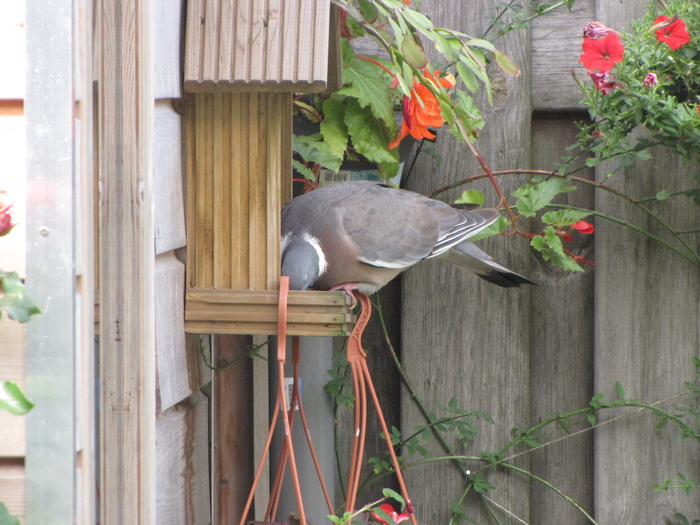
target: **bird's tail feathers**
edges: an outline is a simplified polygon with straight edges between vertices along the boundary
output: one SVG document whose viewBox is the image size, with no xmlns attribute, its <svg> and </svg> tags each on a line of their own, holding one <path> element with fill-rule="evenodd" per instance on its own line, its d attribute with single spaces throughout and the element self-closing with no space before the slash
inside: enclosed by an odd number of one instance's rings
<svg viewBox="0 0 700 525">
<path fill-rule="evenodd" d="M 503 287 L 517 287 L 523 284 L 538 284 L 531 280 L 507 268 L 496 261 L 469 241 L 466 240 L 454 246 L 440 257 L 458 267 L 471 272 L 491 283 Z"/>
</svg>

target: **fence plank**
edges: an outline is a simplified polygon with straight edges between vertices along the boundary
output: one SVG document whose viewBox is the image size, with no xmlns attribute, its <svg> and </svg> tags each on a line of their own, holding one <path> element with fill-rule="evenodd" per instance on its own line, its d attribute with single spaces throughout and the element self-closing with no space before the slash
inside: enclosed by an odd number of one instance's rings
<svg viewBox="0 0 700 525">
<path fill-rule="evenodd" d="M 530 416 L 529 397 L 529 327 L 527 317 L 530 289 L 505 290 L 486 283 L 440 262 L 426 261 L 406 273 L 403 280 L 403 362 L 420 395 L 431 409 L 444 405 L 454 396 L 461 407 L 489 412 L 496 421 L 496 426 L 478 420 L 479 434 L 467 449 L 457 447 L 457 452 L 478 456 L 481 451 L 495 450 L 510 440 L 509 429 L 527 424 Z M 529 166 L 530 118 L 530 88 L 527 74 L 513 79 L 493 69 L 494 105 L 490 110 L 485 102 L 481 104 L 487 114 L 488 126 L 476 145 L 494 170 Z M 447 523 L 450 509 L 449 502 L 459 496 L 465 485 L 464 479 L 457 468 L 443 463 L 427 465 L 406 473 L 420 523 Z M 435 149 L 446 160 L 442 166 L 427 158 L 419 160 L 411 189 L 426 193 L 443 185 L 482 171 L 467 149 L 442 132 Z M 492 10 L 493 2 L 435 2 L 425 5 L 426 12 L 437 26 L 461 27 L 478 37 L 487 28 L 483 14 Z M 526 522 L 529 514 L 528 481 L 520 475 L 488 475 L 488 482 L 497 487 L 488 496 Z M 480 244 L 502 263 L 520 272 L 528 273 L 525 243 L 518 239 L 497 238 Z M 529 71 L 530 34 L 521 30 L 498 40 L 499 47 L 517 62 L 525 72 Z M 410 399 L 406 398 L 402 408 L 404 432 L 424 422 Z M 486 523 L 491 519 L 482 505 L 470 497 L 466 501 L 467 515 L 479 523 Z M 493 510 L 505 524 L 515 522 L 498 509 Z M 515 179 L 503 183 L 506 192 L 518 186 Z M 497 205 L 490 191 L 487 205 Z M 474 470 L 480 466 L 474 463 L 465 467 Z M 457 194 L 452 192 L 444 198 L 454 198 Z M 517 463 L 522 467 L 528 466 L 524 460 Z M 437 447 L 432 453 L 443 453 Z M 424 481 L 430 479 L 429 490 Z"/>
<path fill-rule="evenodd" d="M 595 295 L 596 319 L 595 391 L 614 396 L 614 381 L 620 381 L 627 396 L 650 402 L 665 399 L 683 390 L 683 382 L 693 379 L 691 359 L 698 351 L 698 298 L 700 294 L 700 270 L 661 245 L 627 229 L 601 222 L 597 230 L 597 261 Z M 688 498 L 682 491 L 654 493 L 651 484 L 681 472 L 692 478 L 698 478 L 697 443 L 675 443 L 678 432 L 668 427 L 659 432 L 654 431 L 657 420 L 647 414 L 633 416 L 597 429 L 595 443 L 595 492 L 596 514 L 604 523 L 676 523 L 673 513 L 678 509 L 692 520 L 700 514 L 700 498 Z M 686 164 L 659 149 L 653 161 L 640 163 L 609 180 L 611 185 L 638 198 L 652 196 L 662 189 L 671 190 L 690 187 L 699 164 Z M 645 12 L 646 2 L 600 2 L 597 6 L 598 20 L 617 29 L 625 29 Z M 645 215 L 604 193 L 596 199 L 598 211 L 620 216 L 662 235 L 663 231 Z M 649 204 L 679 228 L 697 228 L 698 214 L 689 201 L 685 207 L 661 202 Z M 610 167 L 601 165 L 596 170 L 596 178 L 601 181 Z M 665 405 L 687 405 L 688 399 L 679 399 Z"/>
<path fill-rule="evenodd" d="M 541 285 L 532 291 L 531 306 L 529 317 L 531 328 L 531 395 L 532 425 L 537 424 L 555 412 L 564 412 L 587 406 L 592 395 L 593 377 L 593 270 L 588 266 L 585 273 L 567 272 L 543 262 L 531 276 Z M 533 452 L 531 468 L 534 474 L 548 481 L 591 511 L 593 506 L 593 474 L 592 470 L 593 432 L 565 438 L 555 444 Z M 574 124 L 577 115 L 548 115 L 533 119 L 532 144 L 532 166 L 537 169 L 555 169 L 566 147 L 574 142 L 578 129 Z M 539 483 L 532 483 L 531 488 L 531 523 L 564 523 L 572 525 L 589 523 L 585 516 L 550 489 Z M 593 205 L 592 188 L 579 185 L 579 189 L 556 201 L 591 209 Z M 592 258 L 593 237 L 575 234 L 574 241 L 566 246 L 577 254 L 584 254 L 587 259 Z M 559 425 L 542 431 L 546 438 L 541 442 L 548 442 L 567 436 Z M 589 169 L 576 175 L 593 179 L 593 170 Z M 579 168 L 583 163 L 584 158 L 568 169 Z"/>
<path fill-rule="evenodd" d="M 577 0 L 570 12 L 563 6 L 556 10 L 554 15 L 536 18 L 532 23 L 532 92 L 533 106 L 535 110 L 557 110 L 583 108 L 580 102 L 582 95 L 571 74 L 572 68 L 579 77 L 588 78 L 583 67 L 578 62 L 581 51 L 582 35 L 583 29 L 588 22 L 595 20 L 595 0 Z"/>
</svg>

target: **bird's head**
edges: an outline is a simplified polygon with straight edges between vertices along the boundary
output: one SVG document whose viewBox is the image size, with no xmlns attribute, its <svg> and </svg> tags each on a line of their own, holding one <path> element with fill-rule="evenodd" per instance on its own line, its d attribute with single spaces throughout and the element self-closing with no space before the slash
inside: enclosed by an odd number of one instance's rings
<svg viewBox="0 0 700 525">
<path fill-rule="evenodd" d="M 318 248 L 314 244 L 303 238 L 294 238 L 288 242 L 284 248 L 282 255 L 282 262 L 281 275 L 290 277 L 290 290 L 306 290 L 312 286 L 322 272 L 322 261 L 319 255 Z"/>
</svg>

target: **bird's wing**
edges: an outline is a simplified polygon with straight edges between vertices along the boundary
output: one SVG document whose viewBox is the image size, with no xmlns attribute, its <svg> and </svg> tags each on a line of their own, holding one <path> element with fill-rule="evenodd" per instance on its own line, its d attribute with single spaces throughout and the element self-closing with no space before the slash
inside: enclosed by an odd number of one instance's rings
<svg viewBox="0 0 700 525">
<path fill-rule="evenodd" d="M 496 210 L 483 210 L 476 212 L 454 209 L 446 204 L 415 193 L 405 191 L 378 184 L 356 184 L 332 205 L 333 214 L 338 212 L 343 231 L 358 248 L 360 262 L 379 267 L 402 269 L 410 266 L 425 258 L 437 256 L 456 244 L 485 227 L 499 217 Z"/>
</svg>

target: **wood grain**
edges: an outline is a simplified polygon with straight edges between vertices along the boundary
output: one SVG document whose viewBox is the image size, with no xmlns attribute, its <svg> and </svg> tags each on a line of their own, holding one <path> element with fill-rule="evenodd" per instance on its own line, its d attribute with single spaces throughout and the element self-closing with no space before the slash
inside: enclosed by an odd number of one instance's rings
<svg viewBox="0 0 700 525">
<path fill-rule="evenodd" d="M 570 12 L 563 6 L 554 11 L 553 15 L 536 18 L 532 23 L 531 44 L 532 105 L 534 110 L 557 111 L 572 109 L 584 109 L 580 101 L 583 95 L 572 77 L 572 69 L 584 81 L 588 79 L 586 71 L 578 61 L 580 57 L 583 29 L 588 22 L 596 20 L 595 0 L 577 0 Z"/>
<path fill-rule="evenodd" d="M 157 417 L 156 424 L 156 476 L 159 481 L 157 487 L 156 523 L 165 523 L 175 525 L 203 525 L 211 523 L 209 449 L 209 402 L 205 395 L 196 391 L 192 396 L 163 412 Z"/>
<path fill-rule="evenodd" d="M 531 308 L 528 314 L 531 329 L 531 355 L 530 359 L 532 424 L 536 425 L 556 412 L 565 412 L 587 406 L 593 394 L 594 316 L 593 290 L 594 270 L 588 266 L 585 273 L 566 272 L 539 259 L 528 276 L 540 284 L 531 291 Z M 556 444 L 533 452 L 531 468 L 534 474 L 548 481 L 581 504 L 590 512 L 593 508 L 593 432 L 563 439 Z M 582 114 L 537 114 L 532 123 L 532 166 L 544 170 L 553 169 L 559 164 L 567 146 L 574 142 L 578 130 L 573 121 Z M 589 523 L 585 516 L 550 489 L 539 483 L 532 483 L 530 490 L 532 523 L 563 523 L 573 525 Z M 594 206 L 594 196 L 591 188 L 579 185 L 577 190 L 561 197 L 556 201 L 590 209 Z M 577 234 L 567 248 L 593 260 L 593 236 Z M 566 433 L 561 427 L 554 425 L 543 431 L 544 443 L 565 437 Z M 590 169 L 576 174 L 591 179 L 594 171 Z M 586 159 L 581 159 L 568 169 L 581 167 Z"/>
<path fill-rule="evenodd" d="M 173 108 L 169 99 L 155 102 L 154 113 L 154 157 L 153 161 L 154 171 L 154 187 L 159 189 L 154 194 L 154 218 L 155 254 L 161 254 L 182 247 L 186 244 L 184 201 L 184 173 L 182 159 L 182 132 L 181 117 Z"/>
<path fill-rule="evenodd" d="M 491 425 L 478 420 L 479 432 L 471 446 L 455 448 L 458 454 L 479 455 L 481 451 L 494 450 L 510 439 L 509 429 L 527 424 L 530 417 L 530 327 L 528 317 L 531 288 L 501 289 L 439 262 L 426 261 L 407 271 L 403 278 L 402 361 L 419 394 L 430 409 L 436 411 L 455 397 L 459 407 L 489 412 L 497 424 Z M 478 101 L 488 123 L 476 146 L 494 170 L 530 166 L 530 126 L 529 31 L 519 31 L 498 40 L 498 46 L 519 64 L 525 74 L 515 78 L 505 77 L 494 70 L 494 106 L 490 108 L 481 96 Z M 435 463 L 407 472 L 407 481 L 420 523 L 447 523 L 449 519 L 449 502 L 459 497 L 465 485 L 464 479 L 455 465 Z M 435 147 L 445 161 L 441 166 L 426 156 L 418 161 L 410 188 L 425 193 L 449 183 L 483 171 L 466 148 L 442 130 Z M 493 6 L 492 1 L 472 2 L 436 2 L 425 4 L 426 12 L 437 26 L 468 28 L 470 34 L 479 35 L 486 29 L 484 16 Z M 529 486 L 526 478 L 513 474 L 489 473 L 486 480 L 497 488 L 489 493 L 494 500 L 521 519 L 529 520 Z M 525 240 L 496 238 L 478 244 L 502 264 L 526 275 L 530 273 Z M 425 421 L 409 397 L 402 398 L 402 427 L 406 433 Z M 467 516 L 479 523 L 489 523 L 490 518 L 481 501 L 470 497 L 465 501 Z M 502 182 L 506 194 L 518 186 L 519 178 Z M 513 519 L 494 508 L 501 523 L 516 523 Z M 526 469 L 529 460 L 525 456 L 515 462 Z M 486 207 L 498 203 L 490 191 Z M 445 452 L 435 445 L 431 452 L 443 456 Z M 443 197 L 449 201 L 460 194 L 453 192 Z M 463 467 L 474 471 L 479 464 L 468 464 Z"/>
<path fill-rule="evenodd" d="M 194 393 L 190 387 L 189 370 L 186 350 L 183 313 L 184 309 L 184 265 L 170 252 L 156 258 L 154 269 L 155 293 L 155 328 L 157 379 L 156 384 L 156 404 L 158 411 L 162 412 Z"/>
<path fill-rule="evenodd" d="M 295 2 L 280 0 L 252 0 L 248 2 L 236 2 L 232 0 L 196 0 L 189 2 L 188 8 L 185 53 L 185 89 L 192 92 L 200 91 L 301 92 L 323 91 L 326 87 L 328 74 L 330 2 L 322 0 L 302 0 Z"/>
<path fill-rule="evenodd" d="M 101 200 L 100 205 L 100 260 L 101 422 L 101 519 L 106 523 L 155 523 L 155 367 L 153 284 L 152 150 L 153 112 L 150 13 L 149 4 L 127 0 L 121 3 L 103 3 L 100 15 L 102 55 L 99 91 L 99 132 Z"/>
</svg>

